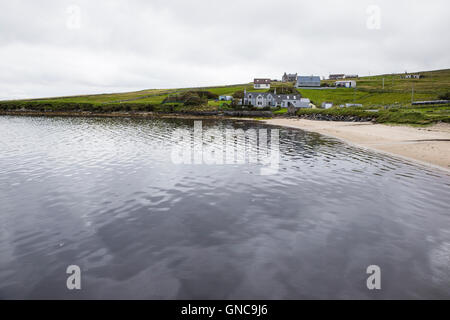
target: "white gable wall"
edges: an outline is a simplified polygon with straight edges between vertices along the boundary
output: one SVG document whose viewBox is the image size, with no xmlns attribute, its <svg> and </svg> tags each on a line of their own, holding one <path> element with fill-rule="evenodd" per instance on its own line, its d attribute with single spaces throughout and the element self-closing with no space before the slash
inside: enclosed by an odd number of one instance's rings
<svg viewBox="0 0 450 320">
<path fill-rule="evenodd" d="M 254 89 L 270 89 L 270 84 L 254 84 Z"/>
</svg>

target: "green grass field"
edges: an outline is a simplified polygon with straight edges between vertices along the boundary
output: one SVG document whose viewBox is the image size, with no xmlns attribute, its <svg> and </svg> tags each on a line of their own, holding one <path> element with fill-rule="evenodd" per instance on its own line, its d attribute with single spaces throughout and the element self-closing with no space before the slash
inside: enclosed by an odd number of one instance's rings
<svg viewBox="0 0 450 320">
<path fill-rule="evenodd" d="M 345 88 L 314 90 L 310 89 L 298 89 L 302 96 L 310 99 L 319 108 L 323 102 L 333 102 L 335 106 L 347 103 L 355 103 L 362 104 L 363 108 L 350 108 L 345 111 L 335 108 L 328 110 L 315 109 L 311 110 L 300 110 L 304 113 L 350 113 L 352 109 L 355 114 L 368 109 L 381 109 L 377 114 L 377 121 L 383 122 L 424 124 L 439 121 L 448 121 L 450 106 L 422 107 L 413 107 L 410 101 L 429 100 L 436 100 L 440 95 L 450 91 L 450 69 L 419 73 L 425 77 L 421 79 L 403 79 L 401 74 L 395 74 L 364 77 L 357 79 L 357 89 Z M 254 89 L 252 83 L 235 85 L 195 88 L 163 89 L 151 89 L 139 91 L 113 94 L 104 94 L 38 99 L 7 101 L 0 101 L 0 110 L 10 110 L 25 109 L 41 111 L 91 111 L 100 112 L 123 111 L 156 111 L 209 110 L 215 110 L 228 107 L 221 101 L 209 100 L 207 105 L 195 107 L 189 107 L 174 103 L 167 105 L 161 103 L 169 96 L 192 90 L 206 90 L 218 95 L 232 95 L 239 90 L 258 91 Z M 274 82 L 271 87 L 292 86 L 294 85 Z M 287 111 L 283 109 L 274 111 L 274 115 L 282 115 Z M 335 81 L 326 80 L 321 82 L 331 84 Z M 390 107 L 391 111 L 383 110 Z"/>
<path fill-rule="evenodd" d="M 389 109 L 379 108 L 376 111 L 361 107 L 342 108 L 320 109 L 302 109 L 297 112 L 298 115 L 311 115 L 318 114 L 332 116 L 355 116 L 363 118 L 373 118 L 378 123 L 403 124 L 426 125 L 438 122 L 445 122 L 450 123 L 450 104 L 445 105 L 439 105 L 422 107 L 418 106 L 410 107 L 387 108 Z"/>
<path fill-rule="evenodd" d="M 322 102 L 332 102 L 335 104 L 358 103 L 368 107 L 373 106 L 392 105 L 397 104 L 405 106 L 411 105 L 412 98 L 417 101 L 438 99 L 439 95 L 450 91 L 450 69 L 434 71 L 422 72 L 419 73 L 425 77 L 421 79 L 403 79 L 401 74 L 372 76 L 373 77 L 364 77 L 357 79 L 357 89 L 344 88 L 325 90 L 299 90 L 303 95 L 311 99 L 315 104 L 320 106 Z M 327 80 L 321 82 L 330 84 L 334 83 L 334 81 Z M 383 86 L 383 78 L 384 80 L 384 89 Z"/>
<path fill-rule="evenodd" d="M 357 79 L 357 88 L 353 89 L 341 88 L 324 90 L 300 89 L 299 91 L 303 96 L 312 100 L 316 105 L 320 106 L 322 102 L 330 101 L 335 104 L 356 103 L 360 103 L 367 107 L 372 106 L 391 105 L 396 104 L 405 105 L 410 105 L 412 96 L 412 89 L 414 86 L 414 101 L 423 100 L 437 99 L 440 94 L 450 91 L 450 69 L 436 71 L 420 72 L 425 77 L 422 79 L 403 79 L 401 74 L 364 77 Z M 31 99 L 25 101 L 30 101 L 92 103 L 116 103 L 120 102 L 141 103 L 147 103 L 156 104 L 160 103 L 170 94 L 189 90 L 189 88 L 182 88 L 178 89 L 153 89 L 123 93 L 90 95 L 44 99 Z M 251 83 L 247 84 L 200 88 L 209 91 L 218 95 L 231 95 L 237 91 L 246 89 L 249 91 L 255 91 Z M 323 83 L 331 84 L 334 81 L 324 80 Z M 286 84 L 274 83 L 273 86 L 277 87 Z M 383 77 L 384 79 L 384 89 L 383 90 Z"/>
</svg>

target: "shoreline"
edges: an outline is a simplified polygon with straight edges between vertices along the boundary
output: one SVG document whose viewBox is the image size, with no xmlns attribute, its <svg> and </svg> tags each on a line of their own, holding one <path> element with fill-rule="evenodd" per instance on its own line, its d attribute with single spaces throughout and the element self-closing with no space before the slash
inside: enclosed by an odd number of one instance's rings
<svg viewBox="0 0 450 320">
<path fill-rule="evenodd" d="M 90 118 L 88 117 L 99 118 L 145 118 L 149 119 L 154 118 L 167 118 L 200 119 L 220 119 L 225 118 L 224 116 L 214 115 L 209 115 L 207 114 L 203 115 L 199 114 L 179 113 L 146 112 L 136 112 L 132 113 L 128 112 L 109 112 L 105 113 L 85 112 L 58 112 L 50 111 L 52 112 L 30 111 L 0 111 L 0 116 L 21 116 L 44 117 L 83 117 Z"/>
<path fill-rule="evenodd" d="M 212 119 L 216 120 L 225 119 L 244 119 L 256 121 L 260 119 L 270 119 L 273 115 L 269 116 L 262 111 L 254 111 L 254 114 L 247 114 L 253 111 L 236 112 L 236 114 L 230 114 L 215 112 L 189 111 L 191 112 L 109 112 L 104 112 L 104 113 L 85 111 L 50 111 L 46 112 L 42 111 L 0 111 L 0 116 L 20 116 L 43 117 L 83 117 L 90 118 L 88 117 L 99 118 L 142 118 L 146 119 L 157 118 L 202 119 Z"/>
<path fill-rule="evenodd" d="M 419 127 L 379 124 L 374 124 L 370 122 L 342 122 L 322 121 L 299 119 L 287 119 L 275 118 L 267 120 L 260 120 L 261 122 L 272 125 L 294 128 L 317 133 L 334 138 L 338 139 L 348 144 L 372 150 L 414 162 L 450 173 L 450 124 L 441 123 L 426 127 Z"/>
<path fill-rule="evenodd" d="M 393 156 L 450 173 L 450 124 L 441 123 L 426 127 L 416 127 L 400 125 L 375 124 L 371 122 L 346 122 L 310 120 L 298 118 L 278 118 L 266 119 L 217 115 L 178 113 L 141 112 L 132 113 L 124 112 L 103 113 L 83 112 L 66 112 L 2 111 L 0 116 L 35 116 L 56 117 L 61 116 L 78 117 L 131 118 L 156 119 L 161 118 L 186 119 L 239 120 L 260 122 L 265 124 L 305 130 L 338 139 L 348 144 Z"/>
</svg>

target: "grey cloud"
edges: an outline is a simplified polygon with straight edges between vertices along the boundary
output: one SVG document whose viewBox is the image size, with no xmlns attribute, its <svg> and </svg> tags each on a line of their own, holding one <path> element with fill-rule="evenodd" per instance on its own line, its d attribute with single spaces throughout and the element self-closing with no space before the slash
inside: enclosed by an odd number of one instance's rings
<svg viewBox="0 0 450 320">
<path fill-rule="evenodd" d="M 449 53 L 450 43 L 445 39 L 450 27 L 449 19 L 450 5 L 446 0 L 419 1 L 353 0 L 339 2 L 328 0 L 304 1 L 294 0 L 260 1 L 172 0 L 89 1 L 85 0 L 39 1 L 15 0 L 2 3 L 0 14 L 0 99 L 137 90 L 149 88 L 194 86 L 239 83 L 247 82 L 256 76 L 279 78 L 284 71 L 325 76 L 330 72 L 343 72 L 364 74 L 447 68 L 450 63 Z M 368 16 L 366 10 L 369 5 L 378 5 L 381 10 L 381 30 L 369 30 L 366 26 Z M 73 4 L 81 9 L 80 29 L 67 29 L 67 22 L 70 17 L 67 8 Z"/>
</svg>

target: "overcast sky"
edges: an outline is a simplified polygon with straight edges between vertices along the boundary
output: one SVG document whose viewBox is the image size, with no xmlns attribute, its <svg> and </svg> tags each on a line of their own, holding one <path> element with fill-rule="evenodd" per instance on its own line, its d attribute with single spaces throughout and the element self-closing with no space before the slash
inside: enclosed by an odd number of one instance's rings
<svg viewBox="0 0 450 320">
<path fill-rule="evenodd" d="M 346 0 L 342 1 L 322 0 L 219 1 L 213 0 L 116 0 L 92 1 L 38 0 L 0 0 L 0 99 L 39 97 L 138 90 L 152 88 L 165 88 L 218 85 L 250 82 L 255 77 L 280 78 L 285 71 L 305 75 L 327 76 L 331 73 L 354 73 L 362 75 L 450 68 L 450 62 L 450 4 L 448 0 L 370 0 Z"/>
</svg>

